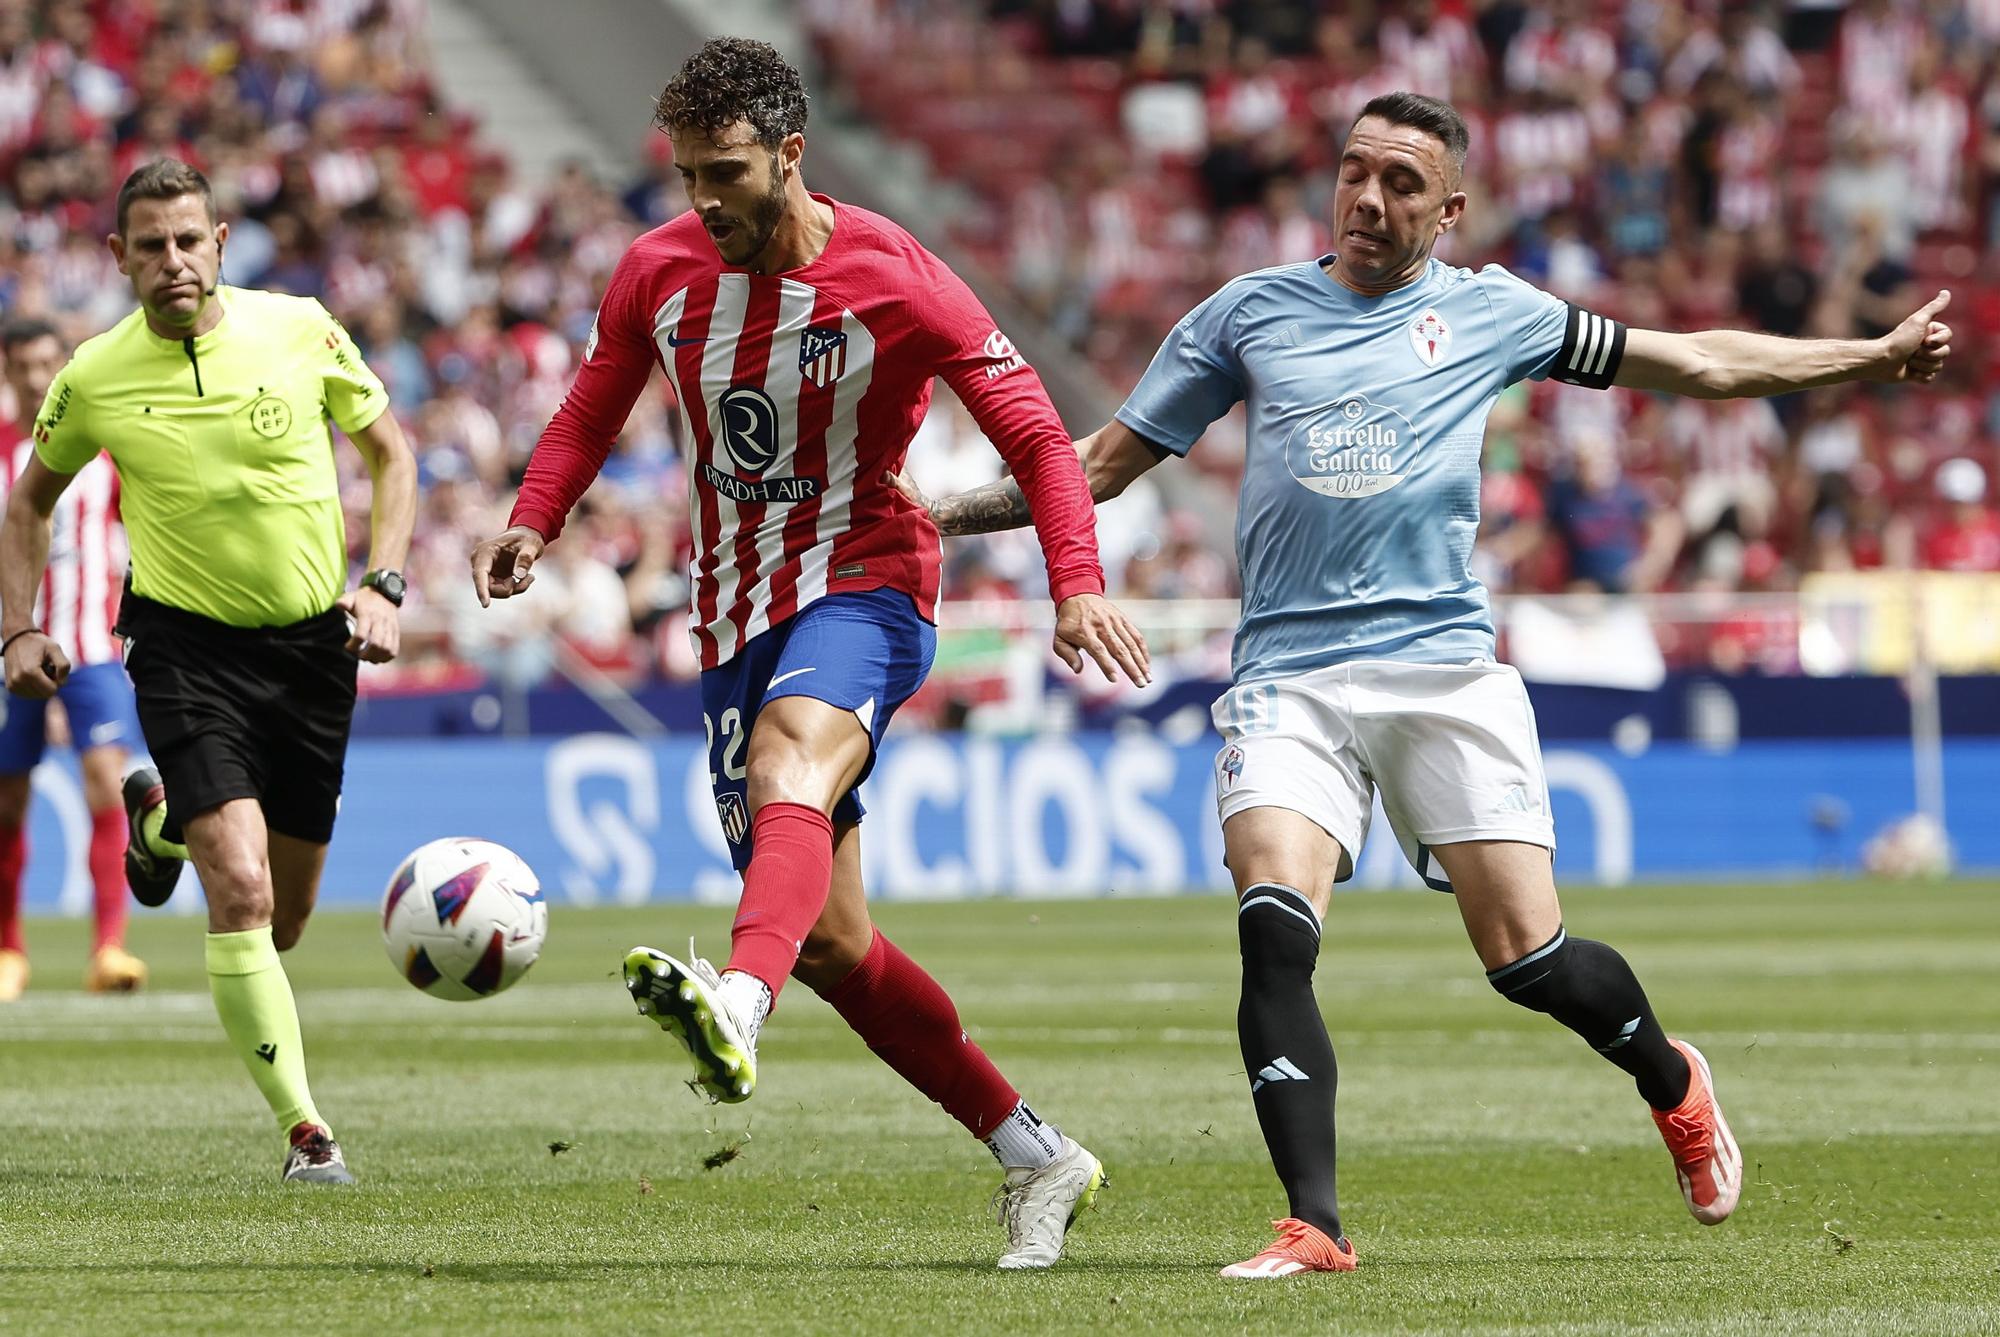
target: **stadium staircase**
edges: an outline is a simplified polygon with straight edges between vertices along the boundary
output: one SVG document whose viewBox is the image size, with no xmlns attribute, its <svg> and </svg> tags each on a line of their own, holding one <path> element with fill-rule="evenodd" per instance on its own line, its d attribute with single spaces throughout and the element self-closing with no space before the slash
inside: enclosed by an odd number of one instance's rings
<svg viewBox="0 0 2000 1337">
<path fill-rule="evenodd" d="M 582 160 L 601 180 L 620 184 L 631 174 L 631 153 L 614 153 L 573 105 L 543 76 L 538 59 L 515 45 L 485 17 L 475 0 L 428 0 L 428 37 L 434 72 L 449 103 L 476 116 L 488 141 L 505 147 L 507 156 L 526 182 L 536 185 L 552 178 L 561 163 Z"/>
<path fill-rule="evenodd" d="M 1056 404 L 1073 430 L 1088 431 L 1104 422 L 1121 398 L 1076 357 L 1068 345 L 1019 309 L 1001 284 L 953 241 L 949 220 L 968 196 L 948 178 L 928 173 L 920 155 L 885 139 L 851 113 L 815 66 L 810 43 L 787 9 L 766 0 L 734 0 L 725 10 L 708 0 L 568 0 L 557 6 L 538 0 L 451 0 L 511 50 L 529 57 L 538 76 L 620 160 L 635 162 L 648 132 L 652 102 L 675 65 L 707 38 L 725 33 L 761 37 L 799 61 L 814 93 L 813 187 L 883 212 L 907 226 L 971 281 L 996 318 L 1039 370 Z"/>
</svg>

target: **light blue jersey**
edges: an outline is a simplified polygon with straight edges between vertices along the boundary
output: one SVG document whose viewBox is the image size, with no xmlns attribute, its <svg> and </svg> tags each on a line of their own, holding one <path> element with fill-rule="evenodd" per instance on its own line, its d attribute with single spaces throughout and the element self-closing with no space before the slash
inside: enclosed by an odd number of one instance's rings
<svg viewBox="0 0 2000 1337">
<path fill-rule="evenodd" d="M 1364 297 L 1338 284 L 1323 268 L 1330 258 L 1253 272 L 1224 286 L 1176 325 L 1117 417 L 1142 438 L 1182 456 L 1238 400 L 1247 401 L 1248 439 L 1235 536 L 1245 596 L 1233 656 L 1237 681 L 1289 675 L 1360 659 L 1461 663 L 1496 653 L 1489 599 L 1468 568 L 1479 520 L 1481 450 L 1487 415 L 1502 389 L 1527 376 L 1607 384 L 1622 350 L 1624 329 L 1534 288 L 1496 265 L 1476 273 L 1432 260 L 1421 279 L 1383 297 Z"/>
</svg>

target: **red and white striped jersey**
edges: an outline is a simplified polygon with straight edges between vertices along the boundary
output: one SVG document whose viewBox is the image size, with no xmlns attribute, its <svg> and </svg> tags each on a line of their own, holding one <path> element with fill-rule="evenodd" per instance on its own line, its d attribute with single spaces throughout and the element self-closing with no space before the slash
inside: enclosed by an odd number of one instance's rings
<svg viewBox="0 0 2000 1337">
<path fill-rule="evenodd" d="M 35 622 L 59 643 L 74 667 L 118 661 L 120 641 L 112 634 L 128 560 L 126 537 L 118 514 L 119 478 L 109 458 L 100 454 L 81 470 L 59 498 L 51 518 L 51 535 L 47 568 L 36 603 Z M 8 489 L 25 467 L 33 451 L 33 439 L 20 435 L 10 424 L 0 424 L 0 459 L 4 459 Z"/>
<path fill-rule="evenodd" d="M 510 520 L 555 539 L 571 507 L 594 479 L 655 364 L 664 368 L 679 397 L 694 530 L 691 633 L 702 668 L 727 662 L 751 639 L 826 594 L 890 587 L 910 594 L 925 618 L 934 618 L 940 579 L 940 538 L 927 513 L 882 479 L 886 471 L 900 471 L 938 375 L 945 378 L 1007 461 L 1030 503 L 1056 600 L 1104 590 L 1089 492 L 1069 437 L 1038 378 L 962 281 L 891 220 L 815 195 L 836 210 L 835 230 L 819 258 L 773 277 L 724 264 L 695 214 L 687 213 L 635 241 L 611 277 L 576 380 L 536 446 Z"/>
</svg>

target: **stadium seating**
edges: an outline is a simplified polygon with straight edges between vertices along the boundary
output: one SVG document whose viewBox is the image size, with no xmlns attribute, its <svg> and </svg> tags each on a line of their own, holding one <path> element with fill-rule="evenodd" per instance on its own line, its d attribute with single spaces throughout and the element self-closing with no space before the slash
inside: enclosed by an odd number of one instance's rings
<svg viewBox="0 0 2000 1337">
<path fill-rule="evenodd" d="M 1454 96 L 1475 128 L 1467 226 L 1447 249 L 1453 263 L 1504 262 L 1545 286 L 1636 322 L 1766 324 L 1800 334 L 1864 332 L 1949 283 L 1960 337 L 1952 380 L 1921 396 L 1829 391 L 1747 413 L 1539 386 L 1511 393 L 1494 413 L 1480 573 L 1502 593 L 1605 584 L 1698 591 L 1787 591 L 1810 571 L 1906 565 L 2000 568 L 1995 422 L 2000 422 L 2000 346 L 1977 336 L 2000 318 L 2000 269 L 1988 246 L 2000 184 L 2000 93 L 1987 77 L 1997 35 L 1981 7 L 1869 7 L 1830 25 L 1757 8 L 1557 3 L 1380 7 L 1381 22 L 1242 0 L 1047 5 L 991 0 L 984 13 L 874 0 L 810 0 L 801 6 L 826 67 L 865 115 L 916 145 L 976 199 L 956 239 L 1119 387 L 1132 382 L 1169 324 L 1231 274 L 1325 250 L 1334 148 L 1369 95 L 1402 85 Z M 543 682 L 560 663 L 629 680 L 691 672 L 683 631 L 687 542 L 676 417 L 664 382 L 646 395 L 533 602 L 475 619 L 461 569 L 471 535 L 496 528 L 536 435 L 565 388 L 606 276 L 629 238 L 682 207 L 663 156 L 636 182 L 601 183 L 577 166 L 549 182 L 524 183 L 432 85 L 421 5 L 407 0 L 32 0 L 0 6 L 0 313 L 51 314 L 78 340 L 121 317 L 131 299 L 100 243 L 121 172 L 157 153 L 183 154 L 210 172 L 232 226 L 228 281 L 318 295 L 356 334 L 421 456 L 423 491 L 405 664 L 369 677 L 372 691 Z M 1135 596 L 1231 596 L 1235 577 L 1223 530 L 1159 509 L 1107 542 L 1115 588 Z M 1032 543 L 952 546 L 954 595 L 1033 598 L 1041 583 Z M 927 426 L 926 458 L 991 457 L 948 402 Z M 1225 422 L 1192 461 L 1227 487 L 1241 453 L 1240 425 Z M 341 452 L 354 559 L 363 560 L 367 488 L 356 458 Z M 1911 216 L 1873 217 L 1853 199 L 1917 200 Z"/>
<path fill-rule="evenodd" d="M 120 319 L 133 304 L 103 245 L 117 183 L 133 165 L 169 153 L 205 169 L 231 227 L 224 281 L 320 297 L 354 332 L 419 454 L 423 497 L 412 567 L 405 663 L 367 676 L 372 690 L 419 690 L 488 678 L 538 683 L 561 657 L 624 676 L 647 670 L 655 643 L 674 649 L 683 636 L 656 633 L 679 601 L 687 545 L 668 400 L 649 393 L 552 573 L 556 597 L 500 620 L 471 619 L 464 558 L 474 534 L 496 530 L 536 435 L 564 391 L 608 273 L 641 224 L 614 189 L 573 167 L 547 183 L 515 182 L 505 156 L 482 145 L 471 118 L 442 104 L 425 56 L 425 5 L 407 0 L 35 0 L 0 5 L 0 313 L 50 316 L 77 342 Z M 365 560 L 367 484 L 357 456 L 339 451 L 353 561 Z"/>
<path fill-rule="evenodd" d="M 1792 588 L 1810 571 L 1947 562 L 1987 570 L 2000 566 L 2000 544 L 1954 541 L 1954 535 L 2000 533 L 1992 506 L 2000 366 L 1978 332 L 2000 299 L 1989 251 L 2000 129 L 1991 70 L 2000 27 L 1978 7 L 1858 5 L 1851 14 L 1735 4 L 1684 7 L 1542 0 L 1524 5 L 1270 6 L 1234 0 L 1165 4 L 988 2 L 984 14 L 941 15 L 884 0 L 817 0 L 807 8 L 821 56 L 868 112 L 978 194 L 958 238 L 1088 353 L 1116 386 L 1131 383 L 1172 321 L 1233 274 L 1326 250 L 1337 144 L 1366 97 L 1401 86 L 1454 99 L 1474 129 L 1466 228 L 1439 251 L 1455 264 L 1504 263 L 1554 291 L 1631 321 L 1673 327 L 1770 325 L 1789 334 L 1871 334 L 1939 287 L 1952 286 L 1959 359 L 1949 382 L 1918 398 L 1834 391 L 1777 403 L 1775 416 L 1700 405 L 1671 413 L 1639 396 L 1592 397 L 1540 386 L 1495 415 L 1483 574 L 1499 591 L 1602 587 L 1761 591 Z M 1642 503 L 1608 531 L 1603 510 L 1578 502 L 1579 456 L 1611 443 L 1608 490 Z M 1635 560 L 1661 524 L 1677 529 L 1666 561 Z M 1962 457 L 1977 467 L 1945 482 L 1939 466 Z"/>
</svg>

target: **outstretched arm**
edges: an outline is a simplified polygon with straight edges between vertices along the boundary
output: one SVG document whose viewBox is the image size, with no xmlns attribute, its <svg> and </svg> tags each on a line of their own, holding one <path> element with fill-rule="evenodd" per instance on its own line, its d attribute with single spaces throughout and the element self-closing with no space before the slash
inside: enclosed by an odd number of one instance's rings
<svg viewBox="0 0 2000 1337">
<path fill-rule="evenodd" d="M 1032 522 L 1027 501 L 1018 483 L 1011 477 L 930 503 L 905 475 L 892 475 L 890 480 L 911 499 L 926 506 L 942 535 L 962 536 L 1024 527 Z M 1166 453 L 1115 419 L 1097 432 L 1075 442 L 1094 504 L 1117 497 L 1135 479 L 1155 465 Z"/>
<path fill-rule="evenodd" d="M 1938 375 L 1950 353 L 1951 329 L 1937 318 L 1949 303 L 1951 293 L 1943 291 L 1880 339 L 1789 339 L 1766 334 L 1723 329 L 1683 334 L 1637 329 L 1628 330 L 1614 384 L 1709 399 L 1771 396 L 1844 381 L 1930 382 Z"/>
</svg>

